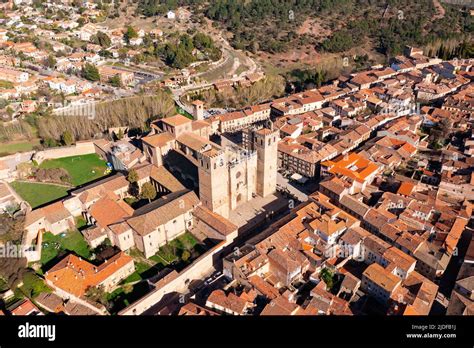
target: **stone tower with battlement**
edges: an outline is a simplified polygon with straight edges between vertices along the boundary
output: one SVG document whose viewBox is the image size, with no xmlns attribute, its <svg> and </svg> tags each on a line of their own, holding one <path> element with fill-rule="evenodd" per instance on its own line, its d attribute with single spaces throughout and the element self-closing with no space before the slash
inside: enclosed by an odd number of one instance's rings
<svg viewBox="0 0 474 348">
<path fill-rule="evenodd" d="M 229 205 L 229 181 L 227 161 L 225 152 L 221 150 L 212 149 L 201 154 L 198 162 L 199 190 L 200 201 L 201 201 L 203 205 L 212 211 L 228 219 L 230 206 Z"/>
<path fill-rule="evenodd" d="M 269 128 L 262 128 L 257 130 L 253 129 L 248 129 L 244 137 L 247 148 L 257 152 L 257 182 L 256 193 L 260 196 L 265 197 L 276 192 L 277 173 L 279 131 L 273 129 L 272 124 Z"/>
<path fill-rule="evenodd" d="M 200 100 L 196 100 L 192 103 L 193 109 L 193 116 L 195 120 L 203 120 L 204 118 L 204 103 Z"/>
</svg>

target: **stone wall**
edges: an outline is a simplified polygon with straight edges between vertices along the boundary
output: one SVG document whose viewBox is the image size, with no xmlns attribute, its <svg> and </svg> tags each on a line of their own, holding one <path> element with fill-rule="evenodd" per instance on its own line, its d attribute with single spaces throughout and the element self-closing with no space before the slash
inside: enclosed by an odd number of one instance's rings
<svg viewBox="0 0 474 348">
<path fill-rule="evenodd" d="M 162 300 L 164 295 L 175 292 L 183 293 L 187 292 L 187 284 L 196 279 L 202 279 L 214 271 L 214 264 L 216 257 L 223 248 L 231 242 L 230 240 L 221 242 L 202 255 L 180 273 L 173 272 L 168 275 L 170 279 L 169 281 L 158 281 L 158 286 L 149 293 L 134 303 L 124 309 L 117 314 L 121 315 L 140 315 Z"/>
<path fill-rule="evenodd" d="M 34 160 L 39 164 L 45 160 L 61 158 L 66 157 L 83 155 L 96 153 L 96 147 L 92 141 L 85 141 L 83 142 L 78 142 L 72 146 L 53 148 L 41 151 L 36 152 L 33 157 L 33 161 Z"/>
</svg>

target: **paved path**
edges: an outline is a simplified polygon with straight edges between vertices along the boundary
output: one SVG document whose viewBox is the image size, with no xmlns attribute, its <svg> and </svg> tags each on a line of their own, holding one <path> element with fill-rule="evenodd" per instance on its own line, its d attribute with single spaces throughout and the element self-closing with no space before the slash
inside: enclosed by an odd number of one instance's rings
<svg viewBox="0 0 474 348">
<path fill-rule="evenodd" d="M 289 183 L 289 180 L 285 178 L 279 173 L 277 173 L 277 185 L 278 185 L 284 189 L 288 190 L 292 195 L 296 197 L 299 201 L 304 202 L 308 200 L 308 195 L 297 187 L 296 185 L 294 186 L 293 184 Z"/>
</svg>

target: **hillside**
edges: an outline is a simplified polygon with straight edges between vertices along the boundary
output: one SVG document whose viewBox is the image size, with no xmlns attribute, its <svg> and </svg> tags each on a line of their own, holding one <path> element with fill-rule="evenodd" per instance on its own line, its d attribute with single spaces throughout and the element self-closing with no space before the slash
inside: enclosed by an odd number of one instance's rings
<svg viewBox="0 0 474 348">
<path fill-rule="evenodd" d="M 151 16 L 163 13 L 169 9 L 174 9 L 180 6 L 190 6 L 194 13 L 211 19 L 220 27 L 229 33 L 230 41 L 234 48 L 246 50 L 255 53 L 260 51 L 272 54 L 293 51 L 311 46 L 318 52 L 327 52 L 334 53 L 343 52 L 359 46 L 362 42 L 370 41 L 372 45 L 371 49 L 388 57 L 399 54 L 404 45 L 426 46 L 433 43 L 456 38 L 457 43 L 455 47 L 450 47 L 446 55 L 458 54 L 462 43 L 471 39 L 474 28 L 473 20 L 468 11 L 460 7 L 451 5 L 434 0 L 309 0 L 302 1 L 270 0 L 220 0 L 209 2 L 194 0 L 139 0 L 138 10 L 142 15 Z"/>
</svg>

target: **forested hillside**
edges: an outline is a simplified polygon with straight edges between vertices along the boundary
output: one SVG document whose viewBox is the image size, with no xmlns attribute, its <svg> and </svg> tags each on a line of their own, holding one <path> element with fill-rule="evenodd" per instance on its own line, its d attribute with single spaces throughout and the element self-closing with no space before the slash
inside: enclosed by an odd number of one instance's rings
<svg viewBox="0 0 474 348">
<path fill-rule="evenodd" d="M 474 21 L 468 10 L 458 6 L 443 4 L 445 14 L 439 14 L 432 0 L 280 0 L 218 0 L 206 2 L 202 0 L 139 0 L 139 11 L 146 16 L 156 15 L 183 5 L 189 5 L 195 13 L 199 13 L 216 22 L 220 26 L 233 34 L 231 42 L 234 47 L 254 52 L 261 51 L 272 53 L 284 52 L 299 45 L 313 44 L 319 51 L 334 52 L 342 52 L 358 46 L 369 39 L 373 45 L 373 49 L 388 56 L 399 54 L 405 44 L 424 46 L 438 42 L 437 49 L 442 49 L 445 55 L 457 54 L 467 56 L 472 53 L 472 36 L 474 29 Z M 299 28 L 308 18 L 317 19 L 329 34 L 325 37 L 298 33 Z M 442 42 L 451 40 L 449 47 L 442 48 Z M 453 38 L 456 43 L 453 47 Z"/>
</svg>

